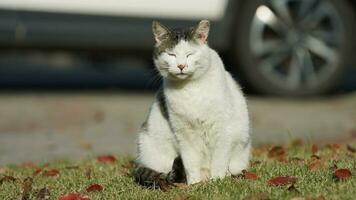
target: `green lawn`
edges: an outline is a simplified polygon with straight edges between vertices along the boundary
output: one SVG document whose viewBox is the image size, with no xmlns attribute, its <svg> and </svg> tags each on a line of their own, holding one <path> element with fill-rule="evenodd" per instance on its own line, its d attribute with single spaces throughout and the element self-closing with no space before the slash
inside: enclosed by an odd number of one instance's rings
<svg viewBox="0 0 356 200">
<path fill-rule="evenodd" d="M 180 185 L 164 190 L 153 190 L 142 188 L 135 183 L 129 172 L 132 167 L 128 158 L 117 157 L 115 162 L 101 162 L 96 158 L 75 162 L 60 161 L 43 164 L 26 164 L 19 166 L 0 166 L 0 200 L 15 199 L 21 199 L 23 195 L 29 199 L 41 199 L 39 193 L 44 197 L 44 192 L 37 192 L 45 186 L 49 192 L 50 199 L 54 199 L 71 192 L 79 193 L 88 196 L 92 199 L 174 199 L 178 200 L 187 199 L 289 199 L 297 197 L 308 199 L 356 199 L 356 183 L 355 174 L 356 162 L 354 149 L 355 145 L 347 147 L 343 145 L 326 145 L 312 150 L 311 145 L 305 145 L 295 142 L 283 148 L 269 146 L 261 147 L 254 149 L 250 168 L 246 174 L 238 177 L 229 177 L 222 180 L 211 181 L 191 186 Z M 268 180 L 280 176 L 292 176 L 297 178 L 296 183 L 277 186 L 268 184 Z M 345 175 L 345 180 L 339 180 L 333 175 L 336 169 L 348 169 L 352 174 L 351 176 Z M 93 184 L 98 184 L 103 187 L 101 191 L 87 192 L 86 188 Z M 312 151 L 317 155 L 312 157 Z"/>
</svg>

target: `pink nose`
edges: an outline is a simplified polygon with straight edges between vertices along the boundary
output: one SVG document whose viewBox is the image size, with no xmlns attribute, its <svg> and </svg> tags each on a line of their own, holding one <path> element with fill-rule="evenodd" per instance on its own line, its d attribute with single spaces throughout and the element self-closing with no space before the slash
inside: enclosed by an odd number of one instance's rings
<svg viewBox="0 0 356 200">
<path fill-rule="evenodd" d="M 186 66 L 187 65 L 179 64 L 177 67 L 182 71 Z"/>
</svg>

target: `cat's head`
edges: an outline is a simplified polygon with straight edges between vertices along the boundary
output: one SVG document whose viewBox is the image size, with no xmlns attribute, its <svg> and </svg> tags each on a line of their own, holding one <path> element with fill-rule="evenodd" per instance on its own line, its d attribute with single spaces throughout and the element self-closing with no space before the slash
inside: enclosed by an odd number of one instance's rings
<svg viewBox="0 0 356 200">
<path fill-rule="evenodd" d="M 195 79 L 199 77 L 207 71 L 209 67 L 209 59 L 207 41 L 210 25 L 209 20 L 201 20 L 197 26 L 185 29 L 171 29 L 156 21 L 153 22 L 152 28 L 156 43 L 155 45 L 154 58 L 155 64 L 157 69 L 163 77 L 172 80 L 178 80 Z"/>
</svg>

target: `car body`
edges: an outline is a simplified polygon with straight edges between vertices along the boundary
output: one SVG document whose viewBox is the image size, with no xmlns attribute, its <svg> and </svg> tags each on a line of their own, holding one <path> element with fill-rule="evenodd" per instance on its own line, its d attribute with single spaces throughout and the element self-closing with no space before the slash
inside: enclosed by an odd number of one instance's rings
<svg viewBox="0 0 356 200">
<path fill-rule="evenodd" d="M 314 88 L 310 89 L 297 86 L 293 89 L 284 87 L 283 81 L 277 82 L 270 81 L 262 75 L 256 76 L 258 69 L 251 67 L 259 65 L 251 52 L 256 41 L 252 36 L 253 20 L 259 17 L 257 10 L 261 10 L 260 16 L 268 16 L 268 4 L 275 1 L 286 2 L 290 5 L 295 2 L 309 2 L 309 0 L 273 0 L 266 1 L 260 0 L 200 0 L 192 1 L 186 0 L 174 1 L 152 0 L 123 0 L 119 1 L 111 0 L 104 1 L 94 0 L 89 1 L 83 0 L 72 1 L 68 0 L 47 1 L 43 0 L 1 0 L 0 5 L 0 45 L 3 56 L 0 60 L 0 69 L 4 73 L 12 69 L 3 68 L 12 64 L 7 58 L 22 59 L 29 52 L 69 52 L 82 55 L 96 62 L 124 56 L 139 56 L 149 62 L 154 42 L 151 31 L 151 20 L 159 20 L 169 26 L 178 27 L 193 26 L 199 19 L 210 19 L 212 26 L 209 41 L 210 45 L 215 48 L 229 60 L 230 70 L 241 76 L 242 81 L 258 91 L 270 94 L 303 96 L 324 93 L 334 88 L 346 66 L 354 66 L 356 62 L 352 54 L 356 49 L 356 40 L 351 33 L 355 28 L 355 1 L 349 0 L 310 0 L 319 4 L 320 1 L 331 7 L 336 7 L 335 15 L 341 15 L 339 23 L 343 24 L 344 37 L 338 55 L 342 56 L 341 62 L 337 64 L 338 69 L 334 76 L 327 78 Z M 34 57 L 30 54 L 26 57 Z"/>
</svg>

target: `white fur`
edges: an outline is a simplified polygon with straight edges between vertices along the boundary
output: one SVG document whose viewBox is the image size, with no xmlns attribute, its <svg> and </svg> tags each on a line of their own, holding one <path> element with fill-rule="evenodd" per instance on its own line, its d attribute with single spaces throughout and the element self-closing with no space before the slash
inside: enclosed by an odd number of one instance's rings
<svg viewBox="0 0 356 200">
<path fill-rule="evenodd" d="M 138 141 L 138 156 L 137 161 L 142 165 L 160 172 L 167 173 L 171 170 L 174 159 L 179 155 L 181 155 L 185 168 L 188 184 L 196 183 L 208 178 L 222 178 L 228 175 L 237 174 L 248 167 L 250 155 L 249 119 L 245 99 L 238 85 L 225 69 L 221 59 L 217 53 L 207 45 L 189 42 L 182 40 L 169 52 L 161 53 L 155 61 L 156 67 L 164 78 L 164 92 L 169 115 L 169 122 L 163 117 L 157 100 L 153 103 L 146 122 L 148 126 L 140 131 Z M 180 71 L 178 64 L 188 65 L 183 70 L 184 75 L 179 75 Z M 177 55 L 172 56 L 167 53 Z"/>
</svg>

